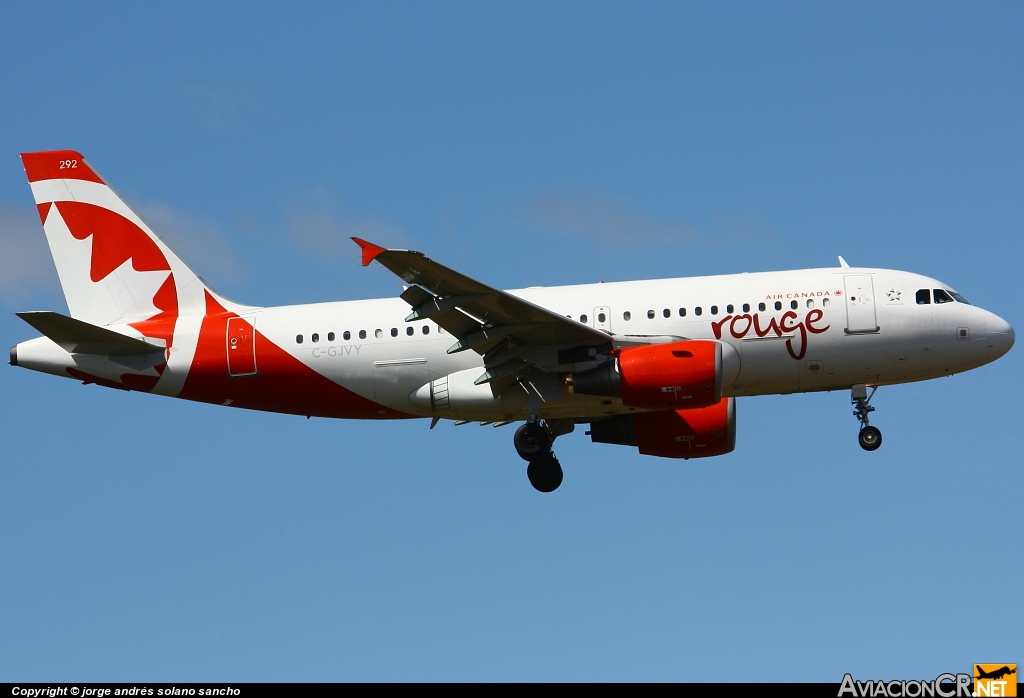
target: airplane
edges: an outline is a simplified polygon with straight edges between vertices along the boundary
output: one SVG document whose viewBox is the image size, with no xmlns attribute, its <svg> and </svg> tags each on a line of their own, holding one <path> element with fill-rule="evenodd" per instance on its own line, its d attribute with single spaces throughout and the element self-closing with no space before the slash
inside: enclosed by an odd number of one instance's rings
<svg viewBox="0 0 1024 698">
<path fill-rule="evenodd" d="M 998 669 L 988 672 L 981 669 L 979 665 L 976 665 L 976 679 L 991 679 L 998 680 L 1008 675 L 1016 673 L 1016 668 L 1011 668 L 1005 665 Z"/>
<path fill-rule="evenodd" d="M 718 456 L 735 450 L 737 397 L 850 389 L 860 446 L 871 452 L 881 445 L 881 431 L 868 423 L 877 387 L 948 376 L 990 363 L 1009 351 L 1016 337 L 1009 323 L 972 304 L 945 283 L 911 272 L 850 266 L 839 256 L 839 267 L 698 277 L 498 290 L 410 250 L 388 249 L 357 238 L 363 266 L 376 262 L 402 279 L 404 292 L 392 298 L 271 307 L 243 306 L 216 293 L 116 194 L 79 153 L 67 150 L 21 154 L 70 315 L 45 310 L 17 314 L 43 336 L 12 346 L 9 364 L 111 388 L 144 392 L 219 405 L 313 417 L 352 419 L 429 418 L 431 430 L 441 419 L 501 426 L 521 421 L 512 440 L 535 489 L 550 493 L 562 483 L 563 471 L 551 448 L 554 440 L 585 424 L 592 442 L 636 447 L 641 454 L 682 459 Z"/>
</svg>

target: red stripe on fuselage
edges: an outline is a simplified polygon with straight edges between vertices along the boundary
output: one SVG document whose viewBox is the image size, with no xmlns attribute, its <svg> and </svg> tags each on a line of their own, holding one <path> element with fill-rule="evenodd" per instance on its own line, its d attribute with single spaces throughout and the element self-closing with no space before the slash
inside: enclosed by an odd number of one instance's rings
<svg viewBox="0 0 1024 698">
<path fill-rule="evenodd" d="M 252 376 L 230 377 L 228 373 L 226 346 L 228 320 L 239 316 L 226 310 L 207 293 L 207 313 L 202 322 L 197 349 L 179 398 L 264 411 L 322 417 L 354 419 L 386 419 L 407 418 L 411 416 L 380 405 L 346 389 L 318 373 L 256 331 L 256 362 L 258 373 Z"/>
</svg>

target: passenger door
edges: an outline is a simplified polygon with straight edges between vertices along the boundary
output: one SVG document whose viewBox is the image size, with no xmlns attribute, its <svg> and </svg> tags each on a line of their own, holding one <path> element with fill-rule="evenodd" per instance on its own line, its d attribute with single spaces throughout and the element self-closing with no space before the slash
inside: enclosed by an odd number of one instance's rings
<svg viewBox="0 0 1024 698">
<path fill-rule="evenodd" d="M 850 275 L 844 277 L 845 285 L 847 317 L 846 334 L 855 334 L 874 333 L 879 331 L 876 316 L 873 287 L 873 279 L 871 275 Z"/>
<path fill-rule="evenodd" d="M 226 338 L 227 365 L 229 376 L 234 377 L 252 376 L 257 374 L 257 369 L 255 351 L 255 337 L 254 318 L 233 317 L 228 320 Z"/>
</svg>

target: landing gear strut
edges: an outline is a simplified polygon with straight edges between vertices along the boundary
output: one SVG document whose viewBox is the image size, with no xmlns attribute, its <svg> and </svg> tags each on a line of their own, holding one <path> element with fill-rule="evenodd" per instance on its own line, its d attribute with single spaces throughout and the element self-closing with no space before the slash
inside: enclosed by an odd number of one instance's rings
<svg viewBox="0 0 1024 698">
<path fill-rule="evenodd" d="M 868 415 L 876 409 L 869 404 L 878 386 L 872 388 L 869 396 L 867 392 L 867 388 L 863 383 L 852 386 L 851 395 L 851 402 L 855 407 L 853 414 L 862 423 L 858 438 L 860 446 L 867 451 L 873 451 L 879 448 L 882 442 L 882 436 L 880 430 L 875 427 L 869 425 Z"/>
<path fill-rule="evenodd" d="M 547 427 L 536 420 L 521 425 L 515 433 L 514 444 L 518 454 L 528 462 L 527 475 L 532 486 L 540 492 L 551 492 L 558 488 L 563 479 L 563 471 L 551 448 L 552 438 Z"/>
</svg>

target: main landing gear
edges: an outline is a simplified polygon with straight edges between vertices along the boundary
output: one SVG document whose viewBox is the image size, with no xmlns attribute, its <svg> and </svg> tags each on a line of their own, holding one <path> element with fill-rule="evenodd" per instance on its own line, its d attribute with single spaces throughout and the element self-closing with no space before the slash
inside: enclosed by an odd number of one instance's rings
<svg viewBox="0 0 1024 698">
<path fill-rule="evenodd" d="M 869 404 L 878 386 L 872 388 L 869 396 L 867 392 L 867 388 L 863 383 L 852 386 L 851 395 L 851 402 L 855 407 L 853 414 L 857 417 L 861 424 L 858 440 L 861 447 L 867 451 L 873 451 L 879 448 L 882 442 L 882 436 L 880 430 L 875 427 L 869 425 L 868 415 L 876 409 Z"/>
<path fill-rule="evenodd" d="M 527 475 L 532 486 L 540 492 L 551 492 L 558 488 L 563 479 L 563 471 L 551 448 L 552 439 L 547 427 L 538 421 L 530 421 L 519 427 L 514 436 L 514 444 L 519 456 L 528 462 Z"/>
</svg>

